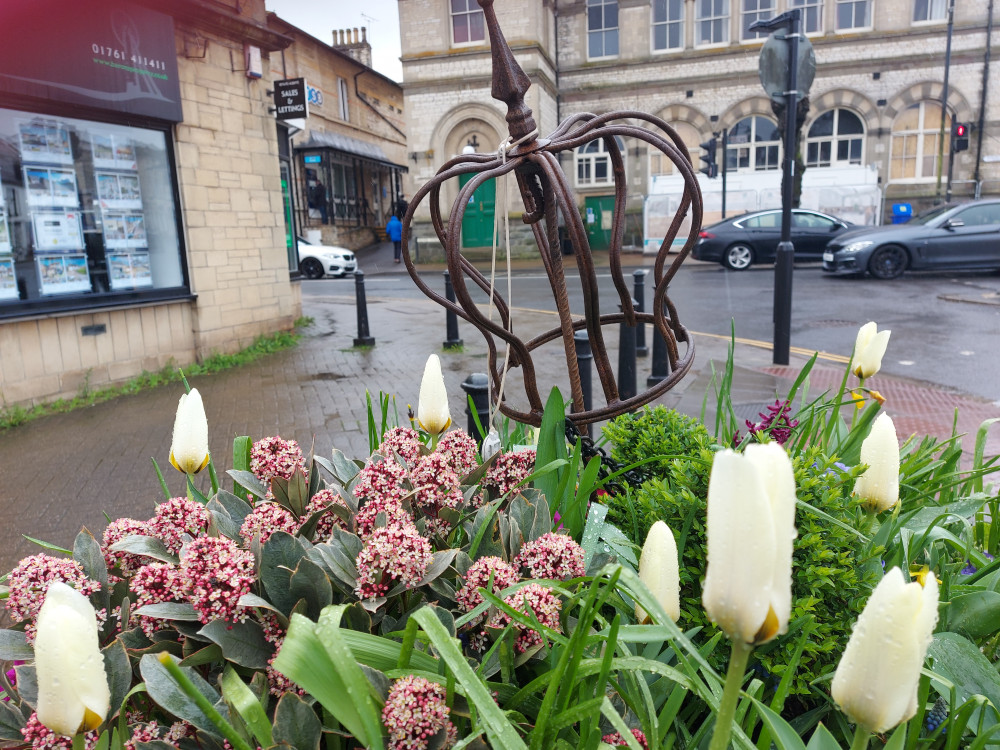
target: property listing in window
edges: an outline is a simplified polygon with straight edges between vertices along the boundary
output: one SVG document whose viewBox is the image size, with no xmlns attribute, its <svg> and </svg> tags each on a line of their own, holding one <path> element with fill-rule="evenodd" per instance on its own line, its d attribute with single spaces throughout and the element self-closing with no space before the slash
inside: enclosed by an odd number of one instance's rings
<svg viewBox="0 0 1000 750">
<path fill-rule="evenodd" d="M 0 109 L 0 314 L 4 307 L 86 295 L 90 298 L 108 297 L 111 304 L 116 294 L 184 287 L 173 185 L 165 131 Z"/>
</svg>

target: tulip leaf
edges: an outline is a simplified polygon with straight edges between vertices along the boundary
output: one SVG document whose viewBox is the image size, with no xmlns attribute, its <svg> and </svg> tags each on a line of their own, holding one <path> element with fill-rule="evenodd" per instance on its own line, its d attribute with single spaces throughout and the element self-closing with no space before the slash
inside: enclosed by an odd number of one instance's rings
<svg viewBox="0 0 1000 750">
<path fill-rule="evenodd" d="M 242 680 L 231 665 L 227 665 L 220 681 L 223 696 L 226 700 L 244 720 L 260 746 L 269 747 L 274 744 L 271 724 L 266 715 L 264 708 L 251 689 Z"/>
<path fill-rule="evenodd" d="M 761 718 L 771 734 L 772 740 L 779 750 L 805 750 L 805 746 L 798 734 L 784 719 L 765 704 L 759 701 L 752 696 L 748 696 L 753 703 Z"/>
<path fill-rule="evenodd" d="M 196 621 L 200 618 L 192 605 L 188 603 L 172 602 L 161 603 L 145 605 L 135 610 L 135 614 L 166 620 Z"/>
<path fill-rule="evenodd" d="M 15 706 L 12 702 L 8 702 L 4 700 L 0 700 L 0 741 L 14 741 L 18 743 L 23 743 L 24 738 L 20 731 L 26 724 L 24 716 Z"/>
<path fill-rule="evenodd" d="M 179 559 L 175 554 L 171 553 L 160 539 L 151 536 L 137 535 L 130 535 L 112 545 L 109 549 L 113 552 L 125 552 L 153 558 L 159 561 L 178 565 Z"/>
<path fill-rule="evenodd" d="M 249 471 L 251 465 L 252 439 L 248 436 L 239 436 L 234 438 L 233 449 L 233 469 L 239 471 Z M 246 489 L 237 484 L 234 488 L 235 496 L 241 499 L 244 503 L 249 504 L 250 502 L 249 494 Z"/>
<path fill-rule="evenodd" d="M 273 741 L 277 744 L 286 744 L 297 750 L 319 750 L 322 733 L 322 725 L 311 705 L 294 693 L 289 692 L 284 694 L 278 703 L 275 711 L 273 731 Z"/>
<path fill-rule="evenodd" d="M 953 597 L 946 611 L 949 631 L 962 634 L 977 642 L 988 637 L 1000 630 L 1000 593 L 988 589 Z"/>
<path fill-rule="evenodd" d="M 900 519 L 901 526 L 912 530 L 918 533 L 922 533 L 936 522 L 940 520 L 945 523 L 949 523 L 954 520 L 970 518 L 976 514 L 988 500 L 987 496 L 983 494 L 970 497 L 952 503 L 925 506 Z"/>
<path fill-rule="evenodd" d="M 226 659 L 241 666 L 264 670 L 268 665 L 268 660 L 273 654 L 273 649 L 264 636 L 263 630 L 259 623 L 249 620 L 242 622 L 231 623 L 221 619 L 217 619 L 210 622 L 197 632 L 220 646 Z"/>
<path fill-rule="evenodd" d="M 933 640 L 928 649 L 928 657 L 931 661 L 933 670 L 954 684 L 956 692 L 956 705 L 963 703 L 973 695 L 984 695 L 992 704 L 987 722 L 994 723 L 1000 720 L 1000 713 L 996 710 L 1000 705 L 1000 677 L 993 666 L 976 645 L 957 633 L 944 632 L 935 634 Z M 932 681 L 936 682 L 940 691 L 947 696 L 948 688 L 932 677 Z"/>
<path fill-rule="evenodd" d="M 116 638 L 113 642 L 104 648 L 102 652 L 110 693 L 110 702 L 111 712 L 107 718 L 111 719 L 117 713 L 130 689 L 133 675 L 131 663 L 125 645 L 120 639 Z"/>
<path fill-rule="evenodd" d="M 566 459 L 565 416 L 565 403 L 558 388 L 553 387 L 546 402 L 539 431 L 535 465 L 540 468 L 558 459 Z M 558 508 L 560 504 L 560 498 L 556 497 L 556 491 L 559 485 L 560 472 L 551 472 L 538 477 L 533 484 L 548 498 L 550 506 Z"/>
<path fill-rule="evenodd" d="M 21 536 L 26 540 L 34 544 L 50 551 L 72 556 L 72 551 L 48 542 L 34 538 L 24 534 Z"/>
<path fill-rule="evenodd" d="M 34 652 L 31 646 L 27 644 L 24 632 L 15 630 L 0 630 L 0 661 L 30 661 L 34 659 Z"/>
<path fill-rule="evenodd" d="M 261 549 L 260 578 L 270 602 L 285 615 L 289 614 L 299 598 L 290 593 L 289 588 L 291 574 L 296 568 L 311 546 L 307 541 L 283 531 L 273 533 Z"/>
<path fill-rule="evenodd" d="M 156 655 L 148 654 L 141 658 L 139 665 L 140 673 L 145 683 L 148 694 L 160 707 L 177 717 L 193 725 L 212 737 L 221 741 L 223 737 L 218 728 L 197 705 L 194 700 L 183 692 Z M 211 685 L 204 680 L 194 669 L 187 667 L 180 667 L 201 694 L 228 720 L 228 707 Z"/>
<path fill-rule="evenodd" d="M 809 750 L 842 750 L 841 746 L 830 732 L 821 722 L 817 727 L 805 749 Z"/>
</svg>

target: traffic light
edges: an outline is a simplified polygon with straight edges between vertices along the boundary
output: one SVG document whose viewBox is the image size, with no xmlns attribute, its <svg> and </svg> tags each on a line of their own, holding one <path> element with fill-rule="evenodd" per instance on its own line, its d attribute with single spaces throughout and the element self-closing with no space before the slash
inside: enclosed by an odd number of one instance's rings
<svg viewBox="0 0 1000 750">
<path fill-rule="evenodd" d="M 699 144 L 703 152 L 700 158 L 705 164 L 699 171 L 704 174 L 709 178 L 716 178 L 718 174 L 718 166 L 716 161 L 717 147 L 717 139 L 714 135 L 709 141 Z"/>
<path fill-rule="evenodd" d="M 952 153 L 957 153 L 969 149 L 969 129 L 967 123 L 954 122 L 952 128 Z"/>
</svg>

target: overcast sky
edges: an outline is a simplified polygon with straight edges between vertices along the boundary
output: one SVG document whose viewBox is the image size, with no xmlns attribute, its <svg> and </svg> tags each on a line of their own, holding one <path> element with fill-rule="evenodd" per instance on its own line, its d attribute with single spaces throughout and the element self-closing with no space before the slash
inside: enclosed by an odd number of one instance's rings
<svg viewBox="0 0 1000 750">
<path fill-rule="evenodd" d="M 327 44 L 332 44 L 332 30 L 339 29 L 368 28 L 367 37 L 372 48 L 373 68 L 380 73 L 398 82 L 402 81 L 400 41 L 397 0 L 302 0 L 265 0 L 266 8 L 276 13 L 282 18 Z"/>
</svg>

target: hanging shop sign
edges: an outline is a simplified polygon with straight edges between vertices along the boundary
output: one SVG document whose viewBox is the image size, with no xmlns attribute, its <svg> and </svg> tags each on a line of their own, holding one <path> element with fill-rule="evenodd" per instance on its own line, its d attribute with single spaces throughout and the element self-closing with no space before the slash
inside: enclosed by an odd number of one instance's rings
<svg viewBox="0 0 1000 750">
<path fill-rule="evenodd" d="M 274 82 L 274 107 L 276 118 L 281 121 L 308 117 L 307 85 L 304 78 L 279 80 Z"/>
</svg>

